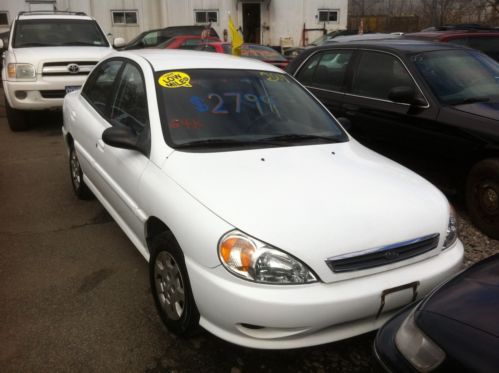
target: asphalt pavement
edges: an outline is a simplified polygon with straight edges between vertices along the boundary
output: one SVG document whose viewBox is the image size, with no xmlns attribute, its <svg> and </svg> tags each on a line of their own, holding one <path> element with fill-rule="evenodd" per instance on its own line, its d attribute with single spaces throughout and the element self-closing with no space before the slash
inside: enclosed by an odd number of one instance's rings
<svg viewBox="0 0 499 373">
<path fill-rule="evenodd" d="M 202 331 L 194 338 L 187 340 L 176 338 L 165 329 L 156 313 L 149 288 L 147 263 L 97 200 L 81 201 L 73 196 L 68 169 L 68 160 L 61 134 L 62 119 L 60 113 L 37 113 L 30 116 L 31 131 L 14 133 L 9 130 L 3 107 L 3 92 L 0 88 L 0 250 L 0 372 L 231 372 L 369 372 L 372 368 L 371 348 L 373 333 L 336 343 L 299 350 L 268 351 L 247 349 L 230 344 Z"/>
</svg>

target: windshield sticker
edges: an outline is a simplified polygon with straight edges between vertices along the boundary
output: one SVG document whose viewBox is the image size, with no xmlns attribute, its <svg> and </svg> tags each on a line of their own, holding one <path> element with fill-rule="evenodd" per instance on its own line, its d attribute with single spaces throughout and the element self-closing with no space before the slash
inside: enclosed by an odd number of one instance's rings
<svg viewBox="0 0 499 373">
<path fill-rule="evenodd" d="M 275 82 L 289 82 L 286 76 L 282 74 L 269 72 L 260 72 L 260 75 L 268 81 Z"/>
<path fill-rule="evenodd" d="M 193 96 L 189 99 L 196 111 L 201 113 L 222 114 L 229 114 L 230 112 L 240 114 L 243 107 L 252 110 L 256 109 L 260 115 L 270 110 L 270 111 L 278 115 L 278 110 L 274 102 L 274 100 L 267 96 L 259 96 L 252 94 L 245 94 L 237 92 L 226 92 L 221 94 L 213 93 L 209 93 L 206 100 L 204 100 L 198 96 Z"/>
<path fill-rule="evenodd" d="M 203 127 L 202 123 L 198 120 L 196 119 L 182 118 L 180 119 L 174 119 L 170 121 L 169 126 L 171 128 L 176 129 L 180 128 L 195 129 L 199 129 Z"/>
<path fill-rule="evenodd" d="M 162 86 L 166 88 L 178 88 L 182 87 L 189 88 L 193 86 L 190 83 L 190 76 L 186 73 L 175 71 L 176 72 L 165 73 L 158 79 L 158 83 Z"/>
</svg>

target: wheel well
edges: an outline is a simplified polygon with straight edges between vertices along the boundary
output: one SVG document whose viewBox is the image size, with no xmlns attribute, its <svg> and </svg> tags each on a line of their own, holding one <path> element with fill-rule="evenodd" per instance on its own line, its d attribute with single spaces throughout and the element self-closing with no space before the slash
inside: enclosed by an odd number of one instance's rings
<svg viewBox="0 0 499 373">
<path fill-rule="evenodd" d="M 173 234 L 166 224 L 162 222 L 159 218 L 153 216 L 148 219 L 146 223 L 146 229 L 145 227 L 146 233 L 146 239 L 149 247 L 151 239 L 162 233 L 167 232 L 171 233 L 173 236 Z"/>
</svg>

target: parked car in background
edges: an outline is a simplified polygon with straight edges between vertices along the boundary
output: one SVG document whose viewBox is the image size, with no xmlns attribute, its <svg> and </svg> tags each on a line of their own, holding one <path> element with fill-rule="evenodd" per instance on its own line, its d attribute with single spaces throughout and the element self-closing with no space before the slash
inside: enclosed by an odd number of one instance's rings
<svg viewBox="0 0 499 373">
<path fill-rule="evenodd" d="M 0 49 L 0 73 L 3 65 L 3 53 L 6 49 L 8 45 L 8 43 L 10 32 L 8 29 L 7 31 L 1 32 L 0 35 L 0 40 L 2 40 L 2 46 Z M 1 77 L 1 72 L 0 74 L 0 79 Z"/>
<path fill-rule="evenodd" d="M 75 89 L 79 89 L 89 73 L 101 58 L 108 54 L 113 50 L 101 28 L 94 19 L 80 12 L 22 12 L 13 21 L 10 38 L 4 53 L 2 76 L 5 99 L 6 114 L 9 126 L 12 131 L 28 130 L 28 119 L 27 115 L 29 111 L 61 108 L 65 94 Z M 0 50 L 4 45 L 3 39 L 0 39 Z M 115 43 L 125 42 L 121 39 L 116 38 Z"/>
<path fill-rule="evenodd" d="M 478 25 L 462 25 L 451 27 L 447 26 L 430 31 L 404 34 L 403 37 L 408 39 L 427 40 L 451 43 L 468 47 L 479 50 L 488 55 L 497 61 L 499 61 L 499 30 L 493 28 L 481 27 Z"/>
<path fill-rule="evenodd" d="M 462 266 L 463 246 L 457 237 L 455 217 L 444 195 L 422 177 L 360 145 L 345 132 L 337 120 L 305 89 L 277 67 L 252 59 L 190 51 L 148 49 L 111 55 L 94 68 L 81 91 L 68 94 L 65 99 L 63 135 L 68 149 L 71 180 L 76 197 L 85 198 L 93 192 L 149 263 L 151 289 L 160 316 L 172 333 L 189 336 L 199 325 L 229 342 L 253 348 L 278 349 L 305 347 L 343 339 L 379 328 L 396 310 L 430 291 L 435 285 L 455 274 Z"/>
<path fill-rule="evenodd" d="M 290 48 L 286 48 L 282 53 L 288 60 L 291 60 L 297 56 L 306 49 L 315 47 L 323 45 L 327 41 L 339 36 L 348 35 L 354 35 L 358 34 L 358 30 L 337 30 L 335 31 L 327 32 L 306 45 L 307 46 L 299 46 Z"/>
<path fill-rule="evenodd" d="M 499 74 L 499 64 L 478 51 L 449 44 L 402 39 L 398 40 L 370 41 L 335 44 L 307 50 L 290 64 L 288 71 L 311 90 L 336 116 L 350 119 L 352 133 L 367 145 L 412 167 L 422 165 L 429 177 L 439 184 L 442 176 L 451 177 L 450 185 L 455 186 L 465 196 L 469 214 L 474 224 L 491 237 L 499 239 L 499 85 L 497 81 Z"/>
<path fill-rule="evenodd" d="M 200 35 L 206 30 L 206 26 L 172 26 L 166 28 L 150 30 L 143 32 L 119 49 L 122 50 L 130 50 L 155 47 L 173 37 L 181 35 Z M 212 37 L 219 38 L 217 31 L 210 27 L 209 36 Z"/>
<path fill-rule="evenodd" d="M 202 43 L 196 46 L 195 50 L 199 51 L 210 52 L 227 54 L 231 55 L 232 53 L 232 45 L 231 43 L 223 42 L 209 42 L 205 43 Z"/>
<path fill-rule="evenodd" d="M 499 257 L 497 254 L 474 265 L 438 288 L 415 306 L 407 308 L 385 324 L 378 332 L 374 345 L 375 356 L 383 368 L 388 372 L 481 372 L 485 373 L 498 371 L 499 363 Z"/>
<path fill-rule="evenodd" d="M 264 62 L 269 63 L 282 69 L 285 69 L 288 64 L 288 60 L 271 47 L 255 44 L 246 43 L 241 46 L 241 57 L 253 58 Z M 221 53 L 228 54 L 232 54 L 232 47 L 231 43 L 215 42 L 208 43 L 202 43 L 194 49 L 201 51 Z"/>
<path fill-rule="evenodd" d="M 340 43 L 344 43 L 358 41 L 376 40 L 395 39 L 400 39 L 400 34 L 396 33 L 397 34 L 389 33 L 369 33 L 367 34 L 360 34 L 352 35 L 338 36 L 332 39 L 329 39 L 324 42 L 323 45 L 328 44 Z"/>
<path fill-rule="evenodd" d="M 219 40 L 218 37 L 211 37 L 203 38 L 199 35 L 182 35 L 173 37 L 158 45 L 154 48 L 163 49 L 185 49 L 194 50 L 198 46 L 207 42 L 220 42 L 220 38 Z"/>
</svg>

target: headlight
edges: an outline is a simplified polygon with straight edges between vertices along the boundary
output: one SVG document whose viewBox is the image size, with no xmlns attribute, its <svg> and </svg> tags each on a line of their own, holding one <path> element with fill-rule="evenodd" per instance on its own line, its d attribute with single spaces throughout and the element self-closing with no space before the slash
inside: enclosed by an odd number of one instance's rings
<svg viewBox="0 0 499 373">
<path fill-rule="evenodd" d="M 287 254 L 269 245 L 259 241 L 239 231 L 231 231 L 223 236 L 220 241 L 218 249 L 219 258 L 222 263 L 231 273 L 248 280 L 260 283 L 275 284 L 299 284 L 315 282 L 318 280 L 309 268 L 298 260 Z"/>
<path fill-rule="evenodd" d="M 446 233 L 446 237 L 444 241 L 443 248 L 446 249 L 453 245 L 456 241 L 458 237 L 458 230 L 456 216 L 454 209 L 451 207 L 449 207 L 450 212 L 449 213 L 449 220 L 447 229 Z"/>
<path fill-rule="evenodd" d="M 417 327 L 414 316 L 416 308 L 415 307 L 405 320 L 397 332 L 395 338 L 395 344 L 398 349 L 411 364 L 420 372 L 430 372 L 439 366 L 444 360 L 446 356 L 445 352 L 437 345 Z"/>
<path fill-rule="evenodd" d="M 21 64 L 9 63 L 8 66 L 7 70 L 9 79 L 10 78 L 23 79 L 34 79 L 36 75 L 35 74 L 35 70 L 33 65 L 29 64 Z"/>
</svg>

